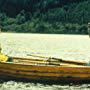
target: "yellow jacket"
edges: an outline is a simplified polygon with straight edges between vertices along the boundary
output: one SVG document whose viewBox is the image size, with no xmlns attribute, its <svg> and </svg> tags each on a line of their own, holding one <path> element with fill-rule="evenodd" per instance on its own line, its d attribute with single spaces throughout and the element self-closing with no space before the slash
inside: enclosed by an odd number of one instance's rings
<svg viewBox="0 0 90 90">
<path fill-rule="evenodd" d="M 1 43 L 0 45 L 0 62 L 8 62 L 6 61 L 10 58 L 8 56 L 1 53 L 2 48 L 1 47 Z"/>
<path fill-rule="evenodd" d="M 7 61 L 9 57 L 8 56 L 1 53 L 0 54 L 0 62 L 7 62 Z"/>
</svg>

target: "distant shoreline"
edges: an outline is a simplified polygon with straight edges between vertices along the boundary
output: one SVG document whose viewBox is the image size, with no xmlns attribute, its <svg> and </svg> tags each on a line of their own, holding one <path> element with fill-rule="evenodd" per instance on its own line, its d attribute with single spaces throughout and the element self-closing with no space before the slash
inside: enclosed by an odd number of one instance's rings
<svg viewBox="0 0 90 90">
<path fill-rule="evenodd" d="M 62 33 L 64 34 L 60 33 L 62 34 L 54 33 L 28 33 L 24 32 L 26 33 L 22 32 L 17 33 L 19 32 L 2 32 L 0 33 L 5 33 L 10 34 L 8 33 L 15 34 L 42 34 L 40 35 L 44 34 L 45 36 L 45 34 L 49 35 L 47 34 L 51 35 L 49 34 L 54 35 L 89 35 L 87 34 L 68 34 Z"/>
</svg>

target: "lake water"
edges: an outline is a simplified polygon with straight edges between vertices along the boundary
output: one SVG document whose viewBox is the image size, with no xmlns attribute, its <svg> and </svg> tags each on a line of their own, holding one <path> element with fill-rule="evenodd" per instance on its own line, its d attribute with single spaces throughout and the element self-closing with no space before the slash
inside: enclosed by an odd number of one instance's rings
<svg viewBox="0 0 90 90">
<path fill-rule="evenodd" d="M 79 60 L 89 62 L 90 56 L 90 39 L 88 35 L 71 35 L 49 34 L 27 34 L 21 33 L 23 34 L 11 33 L 1 33 L 0 36 L 0 41 L 2 48 L 2 52 L 10 56 L 15 56 L 28 57 L 32 54 L 36 54 L 44 56 L 55 57 L 56 57 L 68 60 Z M 51 90 L 90 90 L 90 84 L 72 85 L 46 85 L 38 83 L 33 83 L 27 82 L 29 83 L 21 82 L 9 81 L 7 82 L 0 82 L 0 90 L 48 90 L 46 89 Z"/>
</svg>

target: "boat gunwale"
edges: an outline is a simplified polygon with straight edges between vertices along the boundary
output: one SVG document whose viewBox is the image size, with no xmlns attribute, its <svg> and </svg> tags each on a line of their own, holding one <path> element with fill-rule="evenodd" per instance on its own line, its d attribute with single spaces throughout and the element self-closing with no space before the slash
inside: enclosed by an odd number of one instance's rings
<svg viewBox="0 0 90 90">
<path fill-rule="evenodd" d="M 34 66 L 43 67 L 41 66 L 46 67 L 59 67 L 57 68 L 61 67 L 65 67 L 76 68 L 90 68 L 90 66 L 79 66 L 81 65 L 75 66 L 64 66 L 52 65 L 47 64 L 49 65 L 40 64 L 42 65 L 36 64 L 27 64 L 19 63 L 7 62 L 0 62 L 0 64 L 10 64 L 14 65 L 27 66 Z"/>
</svg>

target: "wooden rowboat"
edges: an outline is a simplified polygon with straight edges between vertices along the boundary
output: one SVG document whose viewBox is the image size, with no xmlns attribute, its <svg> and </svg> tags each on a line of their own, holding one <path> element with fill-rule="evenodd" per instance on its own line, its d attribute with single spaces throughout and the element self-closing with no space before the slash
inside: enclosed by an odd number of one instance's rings
<svg viewBox="0 0 90 90">
<path fill-rule="evenodd" d="M 0 63 L 0 78 L 7 79 L 7 80 L 10 79 L 25 80 L 34 81 L 50 83 L 58 83 L 62 82 L 67 83 L 65 82 L 69 83 L 73 82 L 72 83 L 76 82 L 77 84 L 77 82 L 90 81 L 90 68 L 89 66 L 85 66 L 85 62 L 81 62 L 69 61 L 69 64 L 68 61 L 64 62 L 65 61 L 61 62 L 52 60 L 50 63 L 49 61 L 42 59 L 27 58 L 13 57 L 13 62 L 6 62 Z"/>
</svg>

